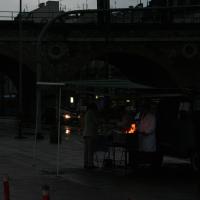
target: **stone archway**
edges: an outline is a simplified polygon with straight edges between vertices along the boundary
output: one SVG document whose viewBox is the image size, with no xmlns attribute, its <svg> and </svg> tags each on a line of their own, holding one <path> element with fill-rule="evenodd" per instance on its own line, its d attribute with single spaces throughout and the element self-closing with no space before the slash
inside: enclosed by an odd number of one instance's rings
<svg viewBox="0 0 200 200">
<path fill-rule="evenodd" d="M 35 94 L 35 73 L 30 70 L 26 65 L 23 65 L 22 70 L 22 99 L 23 111 L 23 115 L 26 117 L 31 117 L 31 114 L 32 116 L 34 110 Z M 0 55 L 1 62 L 0 67 L 0 71 L 1 75 L 5 77 L 5 76 L 8 77 L 9 80 L 12 84 L 14 88 L 15 86 L 16 92 L 15 105 L 16 113 L 17 115 L 18 107 L 18 101 L 19 81 L 19 66 L 18 61 L 12 58 L 2 55 Z"/>
<path fill-rule="evenodd" d="M 169 72 L 160 65 L 157 63 L 144 56 L 136 55 L 129 54 L 121 52 L 120 53 L 116 52 L 112 52 L 110 53 L 104 54 L 96 57 L 98 58 L 95 59 L 104 61 L 109 64 L 116 67 L 122 73 L 121 75 L 134 82 L 159 88 L 176 88 L 179 86 L 178 85 Z"/>
</svg>

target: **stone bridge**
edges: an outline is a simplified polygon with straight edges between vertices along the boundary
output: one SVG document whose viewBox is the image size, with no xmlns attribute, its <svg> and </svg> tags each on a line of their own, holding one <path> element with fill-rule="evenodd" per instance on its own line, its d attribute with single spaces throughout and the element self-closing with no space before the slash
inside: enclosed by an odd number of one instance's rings
<svg viewBox="0 0 200 200">
<path fill-rule="evenodd" d="M 35 85 L 38 63 L 40 67 L 40 73 L 39 77 L 40 81 L 63 81 L 95 77 L 98 78 L 97 74 L 101 72 L 104 68 L 96 69 L 91 68 L 92 61 L 103 61 L 119 69 L 122 75 L 135 82 L 159 87 L 170 88 L 174 87 L 183 88 L 193 88 L 198 89 L 200 86 L 199 61 L 200 57 L 200 31 L 199 24 L 193 23 L 105 23 L 101 24 L 95 23 L 69 23 L 63 22 L 62 17 L 57 17 L 53 22 L 45 24 L 43 23 L 34 23 L 30 21 L 23 21 L 22 28 L 22 35 L 23 89 L 23 98 L 24 102 L 29 102 L 33 99 L 35 92 Z M 19 77 L 19 25 L 18 21 L 0 21 L 1 32 L 0 33 L 0 44 L 1 72 L 9 77 L 18 89 Z"/>
</svg>

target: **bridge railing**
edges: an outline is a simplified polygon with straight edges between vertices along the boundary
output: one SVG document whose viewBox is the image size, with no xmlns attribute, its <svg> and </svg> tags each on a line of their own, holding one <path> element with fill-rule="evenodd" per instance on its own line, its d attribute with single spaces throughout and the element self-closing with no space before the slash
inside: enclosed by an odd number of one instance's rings
<svg viewBox="0 0 200 200">
<path fill-rule="evenodd" d="M 8 21 L 13 20 L 14 20 L 17 15 L 18 15 L 18 11 L 0 11 L 0 20 L 10 20 Z"/>
<path fill-rule="evenodd" d="M 47 21 L 52 19 L 59 14 L 63 12 L 40 12 L 36 11 L 38 12 L 22 12 L 22 20 L 25 21 L 30 21 L 38 23 L 43 23 L 47 22 Z M 18 20 L 19 18 L 19 12 L 17 11 L 0 11 L 0 21 L 5 20 L 11 21 Z"/>
<path fill-rule="evenodd" d="M 179 7 L 155 7 L 133 8 L 114 9 L 106 10 L 77 10 L 65 12 L 62 11 L 58 12 L 41 12 L 37 11 L 29 12 L 22 12 L 22 21 L 29 21 L 37 23 L 45 23 L 59 15 L 58 21 L 66 23 L 126 23 L 200 23 L 200 6 L 181 6 Z M 19 16 L 18 12 L 14 11 L 0 11 L 0 20 L 18 20 Z"/>
<path fill-rule="evenodd" d="M 121 9 L 99 10 L 81 10 L 71 11 L 66 13 L 61 17 L 63 22 L 68 23 L 105 23 L 143 23 L 141 24 L 148 23 L 200 23 L 200 6 L 182 6 L 180 7 L 156 7 L 134 8 Z"/>
</svg>

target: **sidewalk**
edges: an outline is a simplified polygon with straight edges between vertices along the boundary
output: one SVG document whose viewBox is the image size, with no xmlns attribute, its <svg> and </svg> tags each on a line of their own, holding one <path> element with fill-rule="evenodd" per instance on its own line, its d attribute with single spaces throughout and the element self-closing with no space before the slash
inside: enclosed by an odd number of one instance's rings
<svg viewBox="0 0 200 200">
<path fill-rule="evenodd" d="M 195 200 L 199 199 L 199 183 L 188 170 L 183 167 L 178 169 L 178 173 L 172 169 L 167 170 L 157 175 L 152 174 L 147 170 L 141 170 L 129 172 L 126 176 L 123 170 L 117 170 L 113 171 L 109 170 L 103 170 L 99 169 L 90 171 L 83 169 L 83 142 L 81 136 L 75 134 L 67 140 L 63 138 L 61 146 L 61 155 L 60 176 L 56 178 L 56 167 L 57 145 L 48 143 L 50 142 L 46 135 L 44 140 L 39 140 L 37 146 L 37 159 L 36 166 L 33 166 L 34 162 L 33 157 L 34 135 L 29 135 L 26 139 L 20 140 L 16 140 L 12 134 L 0 136 L 0 156 L 1 160 L 0 165 L 0 175 L 2 178 L 4 174 L 8 174 L 10 177 L 11 200 L 32 200 L 41 199 L 41 186 L 47 183 L 50 187 L 51 200 L 128 200 L 129 197 L 132 200 L 176 200 L 178 199 L 183 200 L 190 199 Z M 2 189 L 0 189 L 0 197 L 2 200 Z"/>
</svg>

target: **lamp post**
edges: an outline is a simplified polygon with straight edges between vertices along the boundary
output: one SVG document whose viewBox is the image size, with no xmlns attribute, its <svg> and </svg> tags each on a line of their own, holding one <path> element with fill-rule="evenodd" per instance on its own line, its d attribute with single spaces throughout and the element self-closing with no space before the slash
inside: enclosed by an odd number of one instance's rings
<svg viewBox="0 0 200 200">
<path fill-rule="evenodd" d="M 117 0 L 114 1 L 115 6 L 115 10 L 117 7 Z"/>
<path fill-rule="evenodd" d="M 88 1 L 86 0 L 86 11 L 88 8 Z"/>
<path fill-rule="evenodd" d="M 22 0 L 19 0 L 19 72 L 18 70 L 19 75 L 18 96 L 18 134 L 16 138 L 20 139 L 25 138 L 22 135 L 22 104 L 22 92 L 23 94 L 22 85 L 22 73 L 23 63 L 22 46 L 22 15 Z"/>
<path fill-rule="evenodd" d="M 170 6 L 169 5 L 169 1 L 167 0 L 166 1 L 166 7 Z"/>
<path fill-rule="evenodd" d="M 40 132 L 41 130 L 41 92 L 39 87 L 37 87 L 37 83 L 40 81 L 41 81 L 42 72 L 41 57 L 41 49 L 42 41 L 48 29 L 55 21 L 59 16 L 55 16 L 55 17 L 47 22 L 41 30 L 37 40 L 36 47 L 36 62 L 37 60 L 36 67 L 36 105 L 35 132 L 35 136 L 33 150 L 33 165 L 36 166 L 37 156 L 37 151 L 36 149 L 38 136 L 42 136 Z M 59 155 L 60 151 L 60 136 L 58 133 L 58 142 L 57 161 L 57 176 L 59 175 L 59 171 L 60 159 Z M 61 96 L 61 91 L 59 91 L 59 96 Z M 60 126 L 58 132 L 60 133 Z M 60 98 L 59 101 L 60 103 Z M 63 15 L 62 13 L 61 15 Z M 59 115 L 60 117 L 60 114 Z"/>
</svg>

